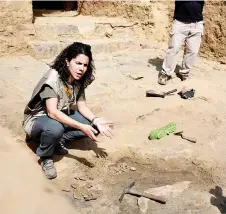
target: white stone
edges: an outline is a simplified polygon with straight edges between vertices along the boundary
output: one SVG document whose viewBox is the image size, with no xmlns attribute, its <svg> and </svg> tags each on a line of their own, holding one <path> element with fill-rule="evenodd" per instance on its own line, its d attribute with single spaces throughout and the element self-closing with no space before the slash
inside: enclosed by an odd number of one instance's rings
<svg viewBox="0 0 226 214">
<path fill-rule="evenodd" d="M 148 209 L 148 201 L 150 200 L 143 200 L 143 197 L 139 197 L 141 198 L 138 198 L 137 202 L 139 209 L 141 212 L 142 213 L 146 213 Z"/>
<path fill-rule="evenodd" d="M 184 182 L 179 182 L 172 185 L 168 185 L 154 188 L 151 188 L 143 192 L 148 193 L 157 196 L 165 197 L 166 201 L 171 199 L 177 197 L 182 194 L 182 192 L 188 188 L 191 182 L 189 181 L 182 181 Z M 145 211 L 147 205 L 147 210 L 148 208 L 148 203 L 150 199 L 148 199 L 144 197 L 140 197 L 138 200 L 138 203 L 142 205 L 141 208 Z M 140 209 L 140 206 L 139 207 Z"/>
<path fill-rule="evenodd" d="M 131 172 L 132 171 L 136 171 L 136 168 L 134 167 L 130 167 Z"/>
<path fill-rule="evenodd" d="M 168 185 L 160 187 L 152 188 L 149 189 L 144 192 L 148 193 L 153 194 L 153 195 L 165 197 L 166 199 L 169 198 L 174 198 L 180 195 L 184 190 L 188 188 L 191 182 L 189 181 L 181 181 L 183 182 L 179 182 L 172 185 Z"/>
</svg>

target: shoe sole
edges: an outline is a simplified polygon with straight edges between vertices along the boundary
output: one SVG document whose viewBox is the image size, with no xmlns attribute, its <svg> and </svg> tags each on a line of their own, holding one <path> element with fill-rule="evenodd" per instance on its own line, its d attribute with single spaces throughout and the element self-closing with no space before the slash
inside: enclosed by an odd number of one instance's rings
<svg viewBox="0 0 226 214">
<path fill-rule="evenodd" d="M 57 171 L 56 174 L 51 176 L 52 175 L 45 174 L 45 172 L 42 168 L 42 171 L 44 175 L 47 179 L 53 179 L 57 177 Z"/>
<path fill-rule="evenodd" d="M 55 179 L 57 176 L 58 175 L 50 176 L 45 175 L 45 173 L 43 171 L 44 175 L 46 178 L 52 180 L 50 179 Z"/>
<path fill-rule="evenodd" d="M 167 83 L 158 82 L 158 84 L 162 85 L 166 85 Z"/>
<path fill-rule="evenodd" d="M 170 79 L 166 80 L 162 82 L 161 80 L 158 80 L 158 84 L 162 85 L 166 85 L 169 81 Z"/>
</svg>

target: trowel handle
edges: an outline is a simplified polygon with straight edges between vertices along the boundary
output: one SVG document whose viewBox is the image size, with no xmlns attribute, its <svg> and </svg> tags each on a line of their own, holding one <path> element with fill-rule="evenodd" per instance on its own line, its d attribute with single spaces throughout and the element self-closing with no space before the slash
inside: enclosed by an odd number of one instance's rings
<svg viewBox="0 0 226 214">
<path fill-rule="evenodd" d="M 130 190 L 128 193 L 132 195 L 135 195 L 136 196 L 148 198 L 148 199 L 153 200 L 160 203 L 164 204 L 166 203 L 166 199 L 162 198 L 164 197 L 156 196 L 151 194 L 145 193 L 141 193 L 137 191 L 133 190 Z"/>
<path fill-rule="evenodd" d="M 182 139 L 183 139 L 187 140 L 193 143 L 196 143 L 198 141 L 194 138 L 186 136 L 183 134 L 181 135 Z"/>
<path fill-rule="evenodd" d="M 166 95 L 173 93 L 177 91 L 177 89 L 172 90 L 167 92 L 165 92 L 165 96 Z"/>
</svg>

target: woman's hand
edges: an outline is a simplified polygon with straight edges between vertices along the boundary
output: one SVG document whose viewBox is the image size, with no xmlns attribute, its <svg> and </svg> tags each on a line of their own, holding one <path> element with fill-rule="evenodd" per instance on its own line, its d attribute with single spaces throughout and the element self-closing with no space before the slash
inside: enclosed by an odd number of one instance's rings
<svg viewBox="0 0 226 214">
<path fill-rule="evenodd" d="M 113 127 L 113 123 L 109 121 L 105 121 L 104 119 L 100 118 L 95 118 L 93 122 L 93 123 L 98 129 L 101 134 L 106 136 L 110 138 L 114 137 L 113 136 L 112 128 L 110 127 Z"/>
<path fill-rule="evenodd" d="M 82 124 L 80 128 L 81 131 L 92 140 L 95 141 L 97 141 L 97 139 L 95 135 L 96 134 L 98 133 L 97 130 L 95 130 L 91 125 L 83 124 Z"/>
</svg>

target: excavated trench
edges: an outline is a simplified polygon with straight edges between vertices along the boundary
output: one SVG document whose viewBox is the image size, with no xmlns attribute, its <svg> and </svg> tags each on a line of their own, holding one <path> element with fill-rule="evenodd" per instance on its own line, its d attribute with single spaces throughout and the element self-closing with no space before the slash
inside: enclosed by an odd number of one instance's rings
<svg viewBox="0 0 226 214">
<path fill-rule="evenodd" d="M 151 192 L 158 193 L 167 199 L 167 203 L 164 205 L 148 201 L 148 213 L 160 214 L 164 213 L 171 214 L 189 214 L 198 214 L 203 213 L 210 214 L 219 213 L 216 207 L 212 205 L 210 190 L 220 183 L 216 176 L 217 168 L 223 162 L 215 162 L 216 157 L 224 157 L 222 151 L 224 150 L 223 141 L 219 136 L 223 136 L 224 132 L 223 119 L 225 115 L 222 109 L 222 103 L 217 101 L 212 103 L 197 102 L 196 109 L 205 109 L 199 118 L 199 112 L 185 111 L 177 112 L 183 119 L 184 123 L 195 131 L 195 127 L 200 127 L 201 132 L 197 132 L 196 134 L 209 133 L 208 138 L 202 138 L 203 145 L 197 143 L 197 147 L 193 147 L 194 151 L 199 149 L 201 153 L 194 152 L 197 158 L 208 149 L 208 156 L 203 157 L 202 161 L 196 162 L 194 158 L 187 159 L 183 158 L 179 152 L 182 147 L 178 147 L 174 153 L 168 155 L 176 155 L 172 158 L 165 157 L 159 153 L 159 156 L 151 154 L 151 146 L 149 151 L 138 142 L 136 146 L 140 145 L 141 155 L 135 148 L 132 152 L 128 149 L 111 152 L 107 158 L 81 157 L 87 148 L 82 149 L 76 153 L 79 157 L 73 156 L 74 152 L 70 153 L 71 159 L 64 159 L 56 164 L 58 172 L 58 178 L 52 181 L 62 192 L 65 196 L 76 208 L 82 211 L 77 213 L 121 213 L 125 214 L 130 213 L 139 213 L 139 209 L 137 205 L 137 197 L 128 195 L 125 195 L 121 205 L 118 200 L 124 188 L 135 180 L 136 182 L 134 189 L 142 192 L 152 188 Z M 1 107 L 0 124 L 8 128 L 16 135 L 24 134 L 21 129 L 22 112 L 25 104 L 23 96 L 24 90 L 29 88 L 27 79 L 33 79 L 36 73 L 26 70 L 19 74 L 26 80 L 19 82 L 24 85 L 22 90 L 18 85 L 18 68 L 13 70 L 10 67 L 10 72 L 4 72 L 5 77 L 2 83 L 0 95 L 1 99 Z M 222 97 L 224 88 L 219 88 L 219 79 L 210 80 L 218 86 L 213 91 L 221 89 Z M 220 110 L 220 114 L 213 113 L 213 115 L 209 112 L 207 106 L 211 107 L 209 110 L 213 111 L 212 107 L 218 111 Z M 172 117 L 177 118 L 174 112 L 169 111 Z M 208 167 L 204 165 L 204 160 L 209 161 Z M 196 121 L 200 120 L 200 123 L 191 122 L 192 117 Z M 163 143 L 161 149 L 168 145 Z M 172 144 L 172 152 L 174 147 L 177 143 Z M 218 176 L 222 178 L 223 171 Z M 198 80 L 203 85 L 206 83 Z M 114 149 L 119 149 L 117 144 Z M 162 116 L 167 114 L 163 111 Z M 214 93 L 209 96 L 214 97 Z M 187 145 L 182 148 L 188 148 Z M 145 121 L 141 124 L 144 126 Z M 155 188 L 159 188 L 158 192 Z M 212 213 L 211 209 L 215 209 Z M 192 101 L 190 105 L 192 108 Z M 223 120 L 216 120 L 218 118 Z"/>
<path fill-rule="evenodd" d="M 94 164 L 81 164 L 75 169 L 66 174 L 73 174 L 73 177 L 56 181 L 56 185 L 60 188 L 76 208 L 80 208 L 82 213 L 103 213 L 106 211 L 112 213 L 139 213 L 139 207 L 137 201 L 138 197 L 129 195 L 124 196 L 122 203 L 119 203 L 119 198 L 123 191 L 123 189 L 134 181 L 136 182 L 133 188 L 141 193 L 151 188 L 156 195 L 156 188 L 159 188 L 158 195 L 166 198 L 167 203 L 164 205 L 154 202 L 149 202 L 148 212 L 155 213 L 178 213 L 177 206 L 173 207 L 172 204 L 183 204 L 181 212 L 185 213 L 187 209 L 197 209 L 197 203 L 193 207 L 192 202 L 188 203 L 188 198 L 197 193 L 204 193 L 200 195 L 195 199 L 200 202 L 197 210 L 203 210 L 203 198 L 209 197 L 209 191 L 213 186 L 215 179 L 210 169 L 205 169 L 205 167 L 200 165 L 198 166 L 188 160 L 176 158 L 166 161 L 164 158 L 150 157 L 150 155 L 141 156 L 127 153 L 125 156 L 127 150 L 121 158 L 118 154 L 112 153 L 107 160 L 99 160 Z M 178 202 L 173 202 L 176 196 Z M 117 154 L 117 158 L 110 158 L 115 156 Z M 178 191 L 181 193 L 177 195 Z"/>
</svg>

